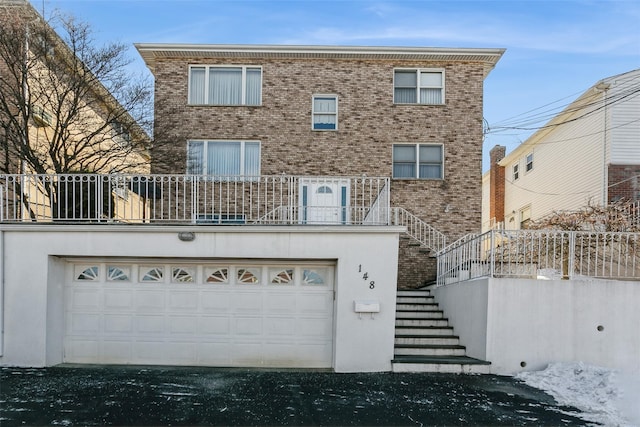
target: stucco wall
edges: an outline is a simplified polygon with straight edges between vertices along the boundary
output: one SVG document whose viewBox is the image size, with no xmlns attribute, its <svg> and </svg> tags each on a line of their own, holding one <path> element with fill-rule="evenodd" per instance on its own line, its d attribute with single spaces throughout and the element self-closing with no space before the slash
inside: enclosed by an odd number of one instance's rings
<svg viewBox="0 0 640 427">
<path fill-rule="evenodd" d="M 637 303 L 640 299 L 640 287 L 634 282 L 595 280 L 568 281 L 556 280 L 551 281 L 520 279 L 481 279 L 442 287 L 435 290 L 436 301 L 441 304 L 470 356 L 492 361 L 491 372 L 498 374 L 513 374 L 521 371 L 544 369 L 549 362 L 577 361 L 636 373 L 640 372 L 640 335 L 637 327 L 640 323 L 640 313 L 637 309 Z"/>
<path fill-rule="evenodd" d="M 64 332 L 64 300 L 63 289 L 66 257 L 114 257 L 132 259 L 144 257 L 191 258 L 296 259 L 336 260 L 336 293 L 334 311 L 334 368 L 336 372 L 390 371 L 393 358 L 398 235 L 402 228 L 392 227 L 159 227 L 121 226 L 94 227 L 88 226 L 24 226 L 2 226 L 0 230 L 4 278 L 0 308 L 4 324 L 0 365 L 35 366 L 53 365 L 62 362 L 62 339 Z M 360 316 L 354 312 L 354 300 L 374 300 L 380 302 L 381 312 L 373 316 Z M 191 231 L 197 236 L 191 243 L 178 240 L 178 232 Z M 368 271 L 368 281 L 362 280 L 362 271 Z M 375 288 L 368 287 L 371 280 L 375 280 Z"/>
</svg>

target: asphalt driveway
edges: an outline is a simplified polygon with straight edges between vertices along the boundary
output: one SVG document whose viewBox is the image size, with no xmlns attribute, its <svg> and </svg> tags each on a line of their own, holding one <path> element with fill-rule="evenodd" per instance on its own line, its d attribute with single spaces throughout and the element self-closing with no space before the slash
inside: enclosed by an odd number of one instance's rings
<svg viewBox="0 0 640 427">
<path fill-rule="evenodd" d="M 0 368 L 0 423 L 1 427 L 23 425 L 372 425 L 404 426 L 409 425 L 581 425 L 587 424 L 576 417 L 577 409 L 558 406 L 551 397 L 512 378 L 488 375 L 361 373 L 357 374 L 339 374 L 328 372 L 120 366 L 63 366 L 43 369 Z"/>
</svg>

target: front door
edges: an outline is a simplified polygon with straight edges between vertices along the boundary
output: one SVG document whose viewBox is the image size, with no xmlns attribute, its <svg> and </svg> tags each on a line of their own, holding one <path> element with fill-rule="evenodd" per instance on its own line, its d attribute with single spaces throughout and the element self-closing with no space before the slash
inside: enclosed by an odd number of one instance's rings
<svg viewBox="0 0 640 427">
<path fill-rule="evenodd" d="M 349 220 L 349 179 L 309 178 L 300 178 L 300 199 L 299 203 L 300 211 L 299 222 L 305 224 L 346 224 Z"/>
</svg>

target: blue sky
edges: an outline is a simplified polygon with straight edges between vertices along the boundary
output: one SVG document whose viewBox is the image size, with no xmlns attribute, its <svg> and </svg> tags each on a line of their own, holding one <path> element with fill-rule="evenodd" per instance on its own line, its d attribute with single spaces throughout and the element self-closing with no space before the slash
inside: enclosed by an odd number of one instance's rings
<svg viewBox="0 0 640 427">
<path fill-rule="evenodd" d="M 485 81 L 485 118 L 492 130 L 484 141 L 486 170 L 489 149 L 497 144 L 506 145 L 508 153 L 530 135 L 533 130 L 499 129 L 500 124 L 520 122 L 536 113 L 554 113 L 602 78 L 640 68 L 640 2 L 636 0 L 542 0 L 514 1 L 452 0 L 446 1 L 290 0 L 31 0 L 32 4 L 47 15 L 56 9 L 76 16 L 92 25 L 98 42 L 115 41 L 131 44 L 131 54 L 140 70 L 146 70 L 132 43 L 279 44 L 456 47 L 507 48 L 506 53 Z M 525 127 L 535 127 L 544 123 L 535 123 Z"/>
</svg>

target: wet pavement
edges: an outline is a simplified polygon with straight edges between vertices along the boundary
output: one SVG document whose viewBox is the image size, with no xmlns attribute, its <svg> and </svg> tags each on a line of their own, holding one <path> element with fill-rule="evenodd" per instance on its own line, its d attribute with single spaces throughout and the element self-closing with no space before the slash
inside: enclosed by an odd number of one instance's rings
<svg viewBox="0 0 640 427">
<path fill-rule="evenodd" d="M 587 425 L 577 417 L 578 409 L 557 405 L 550 396 L 510 377 L 487 375 L 365 373 L 348 374 L 314 371 L 253 370 L 198 368 L 112 366 L 63 366 L 41 369 L 0 368 L 0 426 L 35 425 L 273 425 L 303 426 L 316 425 L 412 426 L 417 425 L 536 425 Z"/>
</svg>

